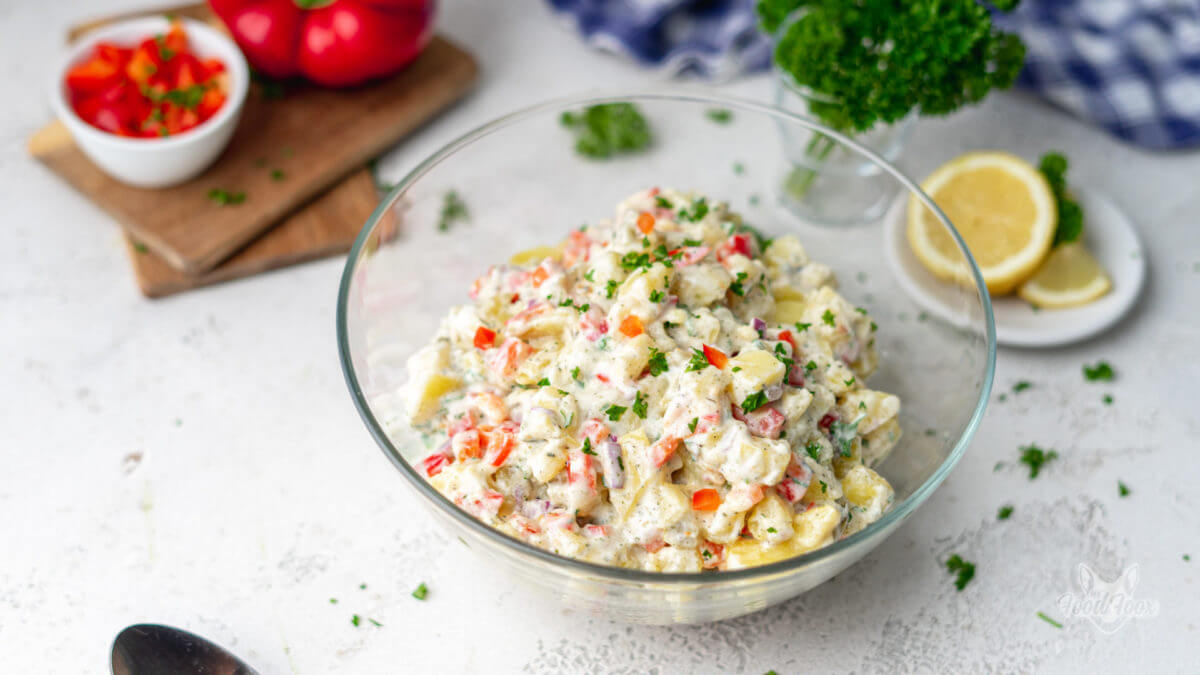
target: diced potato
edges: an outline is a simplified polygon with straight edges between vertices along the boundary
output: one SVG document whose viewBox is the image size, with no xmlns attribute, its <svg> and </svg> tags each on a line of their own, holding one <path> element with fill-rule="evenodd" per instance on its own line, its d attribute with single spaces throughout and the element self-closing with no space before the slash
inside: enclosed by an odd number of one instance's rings
<svg viewBox="0 0 1200 675">
<path fill-rule="evenodd" d="M 864 463 L 869 466 L 873 466 L 884 459 L 896 445 L 901 437 L 902 431 L 897 418 L 893 417 L 866 436 L 862 440 L 862 453 Z"/>
<path fill-rule="evenodd" d="M 882 510 L 890 500 L 893 491 L 888 481 L 874 471 L 862 465 L 858 465 L 847 472 L 841 479 L 844 493 L 848 502 L 869 511 Z"/>
<path fill-rule="evenodd" d="M 760 484 L 773 485 L 781 480 L 791 457 L 790 447 L 786 441 L 778 441 L 754 437 L 742 432 L 728 445 L 728 449 L 717 469 L 733 484 Z M 708 452 L 702 456 L 707 459 Z"/>
<path fill-rule="evenodd" d="M 847 394 L 839 406 L 843 418 L 853 418 L 862 415 L 863 419 L 859 422 L 858 431 L 860 435 L 867 435 L 889 420 L 894 418 L 898 415 L 900 408 L 900 400 L 897 396 L 878 391 L 863 389 L 858 389 Z"/>
<path fill-rule="evenodd" d="M 702 264 L 700 265 L 691 265 L 677 269 L 672 284 L 672 292 L 678 296 L 681 303 L 690 307 L 703 307 L 723 299 L 732 280 L 728 272 L 720 265 Z"/>
<path fill-rule="evenodd" d="M 801 420 L 812 402 L 813 396 L 809 390 L 802 388 L 789 388 L 783 395 L 778 405 L 778 409 L 785 417 L 789 427 Z"/>
<path fill-rule="evenodd" d="M 652 341 L 648 334 L 643 333 L 634 337 L 617 341 L 616 345 L 610 355 L 608 360 L 613 363 L 615 368 L 622 372 L 631 380 L 637 378 L 647 366 L 649 359 L 649 351 Z"/>
<path fill-rule="evenodd" d="M 825 500 L 839 500 L 843 495 L 840 482 L 831 470 L 823 466 L 816 466 L 814 470 L 814 475 L 811 482 L 802 499 L 803 502 L 813 502 Z"/>
<path fill-rule="evenodd" d="M 617 299 L 610 310 L 607 318 L 610 326 L 619 326 L 622 320 L 631 315 L 636 316 L 645 324 L 649 324 L 660 312 L 660 304 L 650 300 L 651 295 L 656 293 L 667 294 L 671 271 L 665 265 L 655 264 L 649 269 L 640 271 L 624 281 L 617 294 Z"/>
<path fill-rule="evenodd" d="M 770 546 L 753 539 L 740 539 L 727 547 L 728 560 L 727 567 L 733 569 L 763 565 L 793 557 L 816 549 L 831 543 L 833 532 L 840 521 L 840 513 L 837 508 L 828 503 L 821 503 L 806 511 L 796 515 L 793 520 L 794 534 L 790 539 L 778 545 Z"/>
<path fill-rule="evenodd" d="M 794 235 L 784 235 L 775 238 L 763 254 L 762 259 L 768 268 L 790 271 L 808 263 L 808 257 L 798 238 Z"/>
<path fill-rule="evenodd" d="M 506 324 L 506 331 L 510 336 L 520 337 L 528 342 L 539 337 L 559 337 L 567 327 L 577 320 L 577 312 L 571 308 L 553 307 L 536 312 L 520 314 Z"/>
<path fill-rule="evenodd" d="M 537 246 L 517 253 L 512 255 L 510 259 L 511 264 L 523 266 L 536 264 L 541 262 L 545 258 L 559 259 L 562 254 L 562 250 L 561 246 Z"/>
<path fill-rule="evenodd" d="M 788 326 L 804 319 L 805 306 L 804 302 L 795 300 L 782 300 L 775 303 L 774 310 L 771 316 L 768 320 L 773 323 Z"/>
<path fill-rule="evenodd" d="M 522 361 L 518 367 L 514 377 L 516 382 L 525 386 L 532 386 L 543 377 L 550 367 L 558 353 L 558 349 L 547 347 L 543 345 L 537 345 L 535 351 Z"/>
<path fill-rule="evenodd" d="M 744 527 L 746 512 L 727 509 L 723 506 L 709 517 L 701 519 L 701 525 L 705 538 L 716 543 L 725 544 L 730 544 L 738 540 L 741 531 Z"/>
<path fill-rule="evenodd" d="M 772 294 L 775 298 L 777 302 L 788 301 L 796 301 L 803 302 L 805 298 L 803 293 L 799 290 L 789 285 L 778 285 L 772 288 Z"/>
<path fill-rule="evenodd" d="M 754 538 L 760 541 L 770 544 L 777 544 L 790 538 L 793 534 L 793 526 L 792 521 L 794 512 L 791 506 L 771 490 L 757 505 L 751 509 L 747 518 L 747 526 Z"/>
<path fill-rule="evenodd" d="M 649 556 L 649 566 L 653 571 L 668 572 L 700 572 L 703 568 L 703 562 L 698 551 L 693 548 L 685 548 L 670 546 L 662 549 Z"/>
<path fill-rule="evenodd" d="M 437 411 L 441 397 L 459 386 L 459 379 L 441 373 L 449 364 L 449 342 L 443 339 L 430 344 L 413 354 L 406 363 L 410 379 L 405 391 L 405 403 L 410 423 L 418 423 L 426 420 Z"/>
<path fill-rule="evenodd" d="M 750 395 L 762 391 L 765 387 L 781 383 L 785 373 L 785 365 L 770 352 L 759 348 L 745 349 L 728 362 L 726 369 L 730 374 L 730 394 L 733 401 L 740 404 Z"/>
<path fill-rule="evenodd" d="M 644 494 L 643 500 L 648 499 L 653 500 L 653 510 L 656 516 L 656 525 L 661 529 L 666 529 L 691 513 L 691 503 L 690 496 L 684 493 L 683 489 L 671 483 L 659 483 Z"/>
<path fill-rule="evenodd" d="M 530 471 L 533 478 L 543 484 L 548 483 L 556 477 L 565 467 L 568 457 L 566 449 L 566 443 L 558 439 L 544 442 L 528 444 L 527 454 Z"/>
</svg>

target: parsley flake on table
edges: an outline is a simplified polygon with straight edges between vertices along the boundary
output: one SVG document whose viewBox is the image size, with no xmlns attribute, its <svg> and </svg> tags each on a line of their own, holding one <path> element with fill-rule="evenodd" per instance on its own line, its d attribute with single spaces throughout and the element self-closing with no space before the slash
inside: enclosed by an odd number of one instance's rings
<svg viewBox="0 0 1200 675">
<path fill-rule="evenodd" d="M 377 627 L 381 627 L 384 625 L 383 624 L 376 620 L 372 618 L 368 618 L 368 621 L 372 624 Z"/>
<path fill-rule="evenodd" d="M 1127 485 L 1120 481 L 1117 482 L 1119 497 L 1127 497 L 1131 492 Z"/>
<path fill-rule="evenodd" d="M 1063 624 L 1053 619 L 1044 613 L 1039 611 L 1035 614 L 1041 619 L 1052 626 L 1059 629 L 1063 628 Z"/>
<path fill-rule="evenodd" d="M 1102 398 L 1102 402 L 1106 405 L 1111 405 L 1114 400 L 1113 396 L 1110 394 L 1105 394 Z"/>
<path fill-rule="evenodd" d="M 280 169 L 273 169 L 270 174 L 272 180 L 277 182 L 285 180 L 286 176 L 285 172 Z"/>
<path fill-rule="evenodd" d="M 733 114 L 731 110 L 722 108 L 711 108 L 705 111 L 705 116 L 712 121 L 719 124 L 727 124 L 732 120 Z"/>
<path fill-rule="evenodd" d="M 1058 453 L 1053 449 L 1046 451 L 1034 444 L 1019 447 L 1021 454 L 1018 461 L 1028 466 L 1030 471 L 1029 475 L 1029 479 L 1035 479 L 1039 474 L 1043 466 L 1058 458 Z"/>
<path fill-rule="evenodd" d="M 1011 505 L 1005 505 L 1000 507 L 997 513 L 997 520 L 1007 520 L 1012 514 L 1015 508 Z"/>
<path fill-rule="evenodd" d="M 560 124 L 574 132 L 576 138 L 575 149 L 578 154 L 594 159 L 605 159 L 617 154 L 637 153 L 646 149 L 652 144 L 652 134 L 648 123 L 636 106 L 626 102 L 592 105 L 579 112 L 564 112 L 560 118 Z"/>
<path fill-rule="evenodd" d="M 425 582 L 421 582 L 412 593 L 412 597 L 413 597 L 419 600 L 425 600 L 428 592 L 427 586 Z"/>
<path fill-rule="evenodd" d="M 1083 365 L 1083 374 L 1086 380 L 1091 381 L 1113 381 L 1115 373 L 1110 364 L 1105 361 L 1099 361 L 1093 366 Z"/>
<path fill-rule="evenodd" d="M 1019 393 L 1028 389 L 1033 386 L 1031 382 L 1022 380 L 1014 384 L 1012 389 L 1013 393 Z"/>
<path fill-rule="evenodd" d="M 443 203 L 438 222 L 437 229 L 442 232 L 447 232 L 455 222 L 466 220 L 469 218 L 468 209 L 456 191 L 452 190 L 446 193 L 443 198 Z"/>
<path fill-rule="evenodd" d="M 360 626 L 361 622 L 361 618 L 358 614 L 353 614 L 351 620 L 352 625 L 356 627 Z"/>
<path fill-rule="evenodd" d="M 962 591 L 971 580 L 975 573 L 975 567 L 974 563 L 967 561 L 962 558 L 958 554 L 954 554 L 947 560 L 945 564 L 948 571 L 957 575 L 954 583 L 958 591 Z"/>
<path fill-rule="evenodd" d="M 207 195 L 208 199 L 221 206 L 236 205 L 244 203 L 246 199 L 246 193 L 242 191 L 234 192 L 218 188 L 212 188 Z"/>
</svg>

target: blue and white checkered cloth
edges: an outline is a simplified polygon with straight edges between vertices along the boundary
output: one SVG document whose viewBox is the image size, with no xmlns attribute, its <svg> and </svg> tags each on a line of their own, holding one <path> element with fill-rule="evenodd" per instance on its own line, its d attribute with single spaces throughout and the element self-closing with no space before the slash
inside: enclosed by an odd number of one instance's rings
<svg viewBox="0 0 1200 675">
<path fill-rule="evenodd" d="M 1200 0 L 1024 0 L 1012 14 L 995 13 L 997 26 L 1019 34 L 1027 46 L 1027 60 L 1017 84 L 1134 144 L 1154 149 L 1174 149 L 1200 145 Z M 662 70 L 669 75 L 690 71 L 705 77 L 722 79 L 769 66 L 771 41 L 758 30 L 753 0 L 547 0 L 559 15 L 571 21 L 590 44 L 623 54 L 644 65 Z"/>
<path fill-rule="evenodd" d="M 589 44 L 628 56 L 643 65 L 658 69 L 668 76 L 686 72 L 713 79 L 727 79 L 742 73 L 764 69 L 770 64 L 771 40 L 759 31 L 754 10 L 755 0 L 548 0 L 559 15 L 572 22 Z"/>
<path fill-rule="evenodd" d="M 1026 63 L 1017 83 L 1082 119 L 1093 122 L 1126 141 L 1152 149 L 1176 149 L 1200 145 L 1200 0 L 1024 0 L 1012 14 L 995 14 L 996 25 L 1019 34 L 1027 46 Z"/>
</svg>

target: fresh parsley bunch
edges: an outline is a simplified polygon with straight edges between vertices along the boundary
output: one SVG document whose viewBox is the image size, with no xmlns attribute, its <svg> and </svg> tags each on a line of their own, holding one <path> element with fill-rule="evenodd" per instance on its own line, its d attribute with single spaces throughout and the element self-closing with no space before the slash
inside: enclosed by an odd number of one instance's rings
<svg viewBox="0 0 1200 675">
<path fill-rule="evenodd" d="M 794 13 L 797 17 L 779 37 L 774 56 L 776 64 L 801 85 L 830 100 L 811 103 L 811 112 L 830 127 L 849 132 L 864 132 L 879 122 L 894 123 L 916 109 L 923 115 L 946 115 L 965 105 L 979 102 L 994 88 L 1010 88 L 1023 64 L 1025 47 L 1018 37 L 994 28 L 988 9 L 975 0 L 759 0 L 757 8 L 763 30 L 776 33 Z M 1019 0 L 993 0 L 992 4 L 1003 12 L 1013 9 Z"/>
</svg>

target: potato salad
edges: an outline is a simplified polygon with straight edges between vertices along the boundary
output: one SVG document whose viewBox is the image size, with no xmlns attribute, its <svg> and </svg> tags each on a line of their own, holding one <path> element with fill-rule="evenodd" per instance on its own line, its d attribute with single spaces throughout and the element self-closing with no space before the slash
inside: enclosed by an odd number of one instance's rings
<svg viewBox="0 0 1200 675">
<path fill-rule="evenodd" d="M 838 293 L 830 267 L 811 261 L 795 236 L 765 240 L 726 206 L 701 195 L 657 188 L 637 193 L 619 205 L 613 219 L 573 230 L 561 246 L 529 250 L 489 269 L 469 286 L 472 303 L 451 308 L 431 342 L 410 357 L 403 399 L 408 419 L 433 449 L 417 468 L 439 492 L 479 519 L 516 538 L 571 558 L 641 570 L 684 572 L 733 569 L 769 563 L 820 548 L 877 520 L 893 503 L 893 488 L 873 468 L 900 439 L 898 397 L 865 386 L 876 365 L 875 322 Z"/>
</svg>

